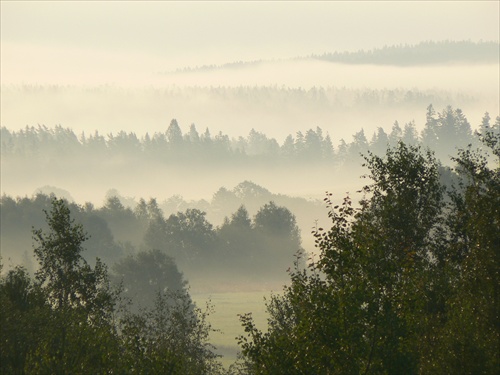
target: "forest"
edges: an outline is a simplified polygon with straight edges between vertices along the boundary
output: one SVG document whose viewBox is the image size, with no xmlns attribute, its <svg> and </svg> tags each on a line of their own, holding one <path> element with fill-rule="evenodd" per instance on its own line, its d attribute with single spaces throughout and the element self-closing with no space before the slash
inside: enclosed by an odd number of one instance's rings
<svg viewBox="0 0 500 375">
<path fill-rule="evenodd" d="M 316 184 L 335 189 L 334 194 L 343 194 L 359 184 L 359 176 L 363 174 L 361 155 L 369 150 L 377 155 L 384 155 L 387 145 L 396 146 L 399 141 L 432 149 L 445 168 L 450 168 L 449 155 L 456 155 L 456 147 L 481 146 L 473 130 L 500 129 L 500 116 L 493 120 L 486 111 L 480 124 L 471 125 L 463 112 L 450 106 L 437 111 L 429 104 L 425 113 L 426 122 L 419 132 L 414 120 L 401 125 L 396 121 L 388 130 L 381 127 L 369 137 L 362 128 L 354 134 L 350 143 L 343 140 L 334 145 L 329 134 L 318 127 L 289 135 L 281 142 L 253 129 L 247 137 L 230 138 L 223 133 L 213 136 L 208 128 L 200 135 L 194 124 L 184 133 L 176 120 L 171 120 L 165 132 L 149 134 L 140 137 L 132 132 L 121 131 L 116 134 L 76 134 L 71 129 L 58 126 L 51 128 L 41 125 L 14 131 L 1 127 L 2 174 L 11 181 L 2 186 L 5 191 L 13 180 L 18 185 L 35 185 L 25 198 L 2 196 L 3 257 L 17 263 L 22 262 L 24 251 L 30 248 L 30 230 L 33 225 L 42 226 L 44 221 L 42 209 L 48 209 L 48 198 L 36 197 L 38 193 L 53 194 L 74 204 L 74 193 L 86 192 L 84 207 L 73 206 L 74 215 L 82 216 L 92 237 L 87 247 L 90 254 L 96 255 L 103 246 L 110 251 L 100 251 L 102 259 L 114 261 L 121 255 L 147 245 L 164 241 L 161 237 L 155 238 L 150 232 L 152 212 L 162 212 L 157 215 L 162 229 L 167 223 L 195 221 L 207 229 L 207 243 L 199 243 L 194 247 L 221 248 L 208 238 L 215 238 L 215 231 L 243 205 L 251 219 L 263 207 L 271 202 L 289 209 L 302 233 L 307 233 L 317 220 L 323 226 L 321 196 L 305 198 L 306 194 L 278 194 L 271 192 L 284 185 L 289 192 L 294 185 L 299 189 L 312 188 Z M 108 189 L 107 194 L 90 199 L 89 192 L 95 187 Z M 314 241 L 306 237 L 302 246 L 309 252 L 314 251 Z M 72 180 L 80 182 L 72 192 L 60 188 Z M 208 189 L 212 189 L 211 196 L 184 197 Z M 277 180 L 283 183 L 269 190 L 267 183 Z M 235 181 L 233 186 L 213 183 L 213 181 Z M 121 192 L 127 186 L 139 196 Z M 206 185 L 204 189 L 195 188 L 201 182 Z M 196 269 L 195 262 L 189 262 L 189 268 Z M 451 178 L 449 173 L 443 173 L 444 178 Z M 57 185 L 45 185 L 48 180 Z M 310 177 L 297 179 L 302 174 Z M 190 215 L 198 217 L 191 221 Z"/>
<path fill-rule="evenodd" d="M 288 208 L 276 205 L 272 200 L 263 204 L 252 218 L 242 203 L 218 228 L 208 221 L 205 212 L 195 208 L 189 208 L 165 216 L 156 199 L 140 200 L 134 209 L 126 208 L 116 196 L 110 196 L 102 208 L 95 208 L 90 202 L 82 206 L 65 201 L 74 218 L 85 227 L 89 236 L 82 256 L 90 262 L 97 257 L 109 265 L 121 262 L 124 257 L 135 256 L 138 252 L 154 249 L 173 258 L 180 268 L 200 281 L 210 276 L 211 282 L 242 283 L 260 279 L 285 281 L 278 270 L 286 270 L 291 255 L 302 250 L 300 233 L 295 217 Z M 30 232 L 32 227 L 47 228 L 44 211 L 50 211 L 54 196 L 41 193 L 31 198 L 12 198 L 4 195 L 1 200 L 2 240 L 4 262 L 10 259 L 9 263 L 20 259 L 31 273 L 35 271 L 29 250 L 31 246 Z M 219 190 L 213 204 L 227 200 L 226 204 L 230 204 L 231 192 Z M 257 190 L 259 186 L 246 182 L 237 187 Z M 16 250 L 25 248 L 22 257 L 16 257 Z M 219 281 L 214 275 L 222 274 Z"/>
<path fill-rule="evenodd" d="M 431 41 L 427 41 L 414 45 L 394 45 L 367 51 L 361 50 L 355 52 L 331 53 L 327 53 L 320 55 L 313 55 L 313 57 L 331 62 L 337 62 L 353 64 L 382 64 L 402 66 L 422 64 L 455 63 L 461 62 L 470 63 L 496 62 L 498 58 L 498 45 L 494 42 L 488 42 L 476 43 L 469 41 L 443 41 L 439 42 Z"/>
<path fill-rule="evenodd" d="M 366 184 L 344 198 L 327 193 L 322 205 L 314 201 L 274 194 L 256 183 L 244 181 L 231 190 L 221 187 L 210 202 L 197 201 L 198 209 L 177 196 L 162 203 L 153 198 L 131 199 L 110 191 L 102 208 L 73 202 L 70 196 L 55 196 L 49 187 L 30 197 L 1 196 L 2 249 L 1 305 L 1 373 L 298 374 L 340 374 L 495 373 L 500 365 L 499 291 L 500 193 L 500 116 L 493 122 L 487 112 L 475 132 L 460 109 L 448 107 L 439 112 L 428 106 L 424 130 L 418 133 L 411 122 L 402 127 L 396 122 L 389 134 L 381 128 L 369 142 L 361 129 L 350 142 L 335 146 L 320 128 L 288 136 L 282 144 L 254 130 L 245 138 L 231 139 L 224 135 L 199 134 L 194 125 L 184 135 L 174 119 L 165 132 L 138 137 L 133 133 L 78 135 L 66 128 L 29 127 L 17 132 L 2 128 L 2 161 L 26 160 L 43 167 L 63 158 L 67 164 L 86 159 L 91 170 L 103 157 L 125 163 L 135 160 L 185 166 L 225 159 L 236 165 L 275 164 L 284 168 L 300 160 L 316 163 L 326 172 L 340 166 L 350 168 L 351 156 L 363 154 Z M 250 312 L 241 311 L 240 359 L 225 369 L 208 335 L 217 328 L 209 323 L 214 306 L 199 307 L 192 301 L 189 285 L 193 279 L 206 280 L 215 276 L 216 282 L 233 284 L 273 279 L 285 285 L 282 293 L 273 295 L 267 302 L 268 327 L 257 327 Z M 312 211 L 321 208 L 326 224 L 308 220 L 313 233 L 300 230 L 294 207 Z M 315 252 L 303 247 L 304 237 L 313 237 Z M 210 212 L 221 219 L 215 225 L 208 219 Z"/>
<path fill-rule="evenodd" d="M 427 41 L 416 44 L 394 45 L 368 50 L 360 50 L 353 52 L 343 52 L 325 53 L 320 55 L 316 54 L 306 57 L 296 57 L 295 60 L 306 59 L 308 58 L 348 64 L 364 64 L 387 65 L 403 66 L 425 64 L 462 63 L 479 63 L 496 62 L 498 59 L 498 45 L 494 42 L 483 42 L 477 43 L 470 41 L 443 41 L 439 42 L 431 41 Z M 248 62 L 242 61 L 230 63 L 218 66 L 216 65 L 179 69 L 180 72 L 189 72 L 199 70 L 203 70 L 229 68 L 236 68 L 244 66 L 261 64 L 263 60 L 257 60 Z"/>
<path fill-rule="evenodd" d="M 10 131 L 5 127 L 1 127 L 1 156 L 7 160 L 18 158 L 28 159 L 36 157 L 37 162 L 50 161 L 63 158 L 67 160 L 83 158 L 92 162 L 106 158 L 130 160 L 153 161 L 168 164 L 210 163 L 214 161 L 239 165 L 246 165 L 253 163 L 277 164 L 323 162 L 340 164 L 354 159 L 369 148 L 375 153 L 384 153 L 387 143 L 394 145 L 400 140 L 410 145 L 421 144 L 438 152 L 438 157 L 446 157 L 456 151 L 456 147 L 462 147 L 476 141 L 473 135 L 472 127 L 461 109 L 447 106 L 440 112 L 436 112 L 433 105 L 428 105 L 424 128 L 419 134 L 414 120 L 401 125 L 396 121 L 389 132 L 380 127 L 372 135 L 366 134 L 363 128 L 355 133 L 351 142 L 341 139 L 335 148 L 329 134 L 318 127 L 288 135 L 280 144 L 276 139 L 254 129 L 245 137 L 241 136 L 232 138 L 221 132 L 213 136 L 208 128 L 200 134 L 195 124 L 191 124 L 188 131 L 183 133 L 176 119 L 172 119 L 165 132 L 146 133 L 142 138 L 131 132 L 120 131 L 116 134 L 101 135 L 97 130 L 92 134 L 76 134 L 70 129 L 59 125 L 49 129 L 45 125 L 28 126 L 18 131 Z M 486 112 L 479 127 L 480 133 L 484 128 L 500 126 L 500 116 L 493 123 L 490 114 Z M 320 89 L 315 95 L 326 95 Z"/>
</svg>

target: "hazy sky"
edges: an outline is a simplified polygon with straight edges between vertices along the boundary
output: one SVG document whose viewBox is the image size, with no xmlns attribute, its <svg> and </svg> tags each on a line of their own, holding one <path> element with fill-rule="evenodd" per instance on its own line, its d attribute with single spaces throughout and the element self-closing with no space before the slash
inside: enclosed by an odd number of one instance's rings
<svg viewBox="0 0 500 375">
<path fill-rule="evenodd" d="M 5 1 L 1 0 L 1 63 L 2 83 L 53 83 L 125 82 L 132 76 L 150 75 L 156 72 L 191 66 L 223 63 L 232 61 L 291 57 L 308 54 L 348 50 L 368 49 L 402 43 L 412 44 L 428 40 L 499 40 L 499 1 L 388 2 L 324 2 L 181 2 L 59 1 Z"/>
</svg>

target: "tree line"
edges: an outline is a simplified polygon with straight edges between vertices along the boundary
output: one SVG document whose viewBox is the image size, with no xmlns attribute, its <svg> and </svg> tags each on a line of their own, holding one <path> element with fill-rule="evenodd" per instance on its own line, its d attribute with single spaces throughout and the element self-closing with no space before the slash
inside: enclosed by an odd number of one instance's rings
<svg viewBox="0 0 500 375">
<path fill-rule="evenodd" d="M 177 211 L 166 216 L 155 198 L 147 200 L 141 198 L 134 208 L 124 206 L 118 196 L 109 196 L 102 207 L 96 208 L 89 202 L 82 205 L 66 202 L 74 218 L 85 227 L 91 237 L 86 240 L 86 248 L 82 255 L 87 261 L 98 257 L 110 266 L 118 262 L 126 256 L 150 249 L 159 250 L 175 260 L 182 270 L 190 270 L 201 279 L 204 275 L 223 273 L 239 280 L 254 277 L 271 277 L 278 270 L 284 271 L 292 262 L 294 253 L 302 250 L 300 233 L 295 216 L 287 207 L 277 205 L 273 200 L 263 204 L 252 218 L 243 204 L 216 227 L 206 217 L 206 212 L 195 208 L 187 208 L 183 211 Z M 23 261 L 25 266 L 32 271 L 29 233 L 32 226 L 47 228 L 42 211 L 50 209 L 54 195 L 37 194 L 30 198 L 26 197 L 14 199 L 4 195 L 0 200 L 2 227 L 2 250 L 4 261 L 8 261 L 7 256 Z M 247 182 L 239 185 L 241 189 L 259 186 Z M 229 197 L 232 193 L 223 189 L 218 195 Z M 221 200 L 221 196 L 217 196 L 214 204 Z"/>
<path fill-rule="evenodd" d="M 123 131 L 105 136 L 96 131 L 92 134 L 76 134 L 70 129 L 59 125 L 51 128 L 41 125 L 27 127 L 19 131 L 11 131 L 4 127 L 1 128 L 2 158 L 20 157 L 29 158 L 35 157 L 47 160 L 54 158 L 71 160 L 72 158 L 83 157 L 87 160 L 99 160 L 103 157 L 151 161 L 172 164 L 219 162 L 243 165 L 250 162 L 264 163 L 275 162 L 321 162 L 343 164 L 357 158 L 360 152 L 366 152 L 369 148 L 378 154 L 383 154 L 388 144 L 394 146 L 401 140 L 408 144 L 429 147 L 437 152 L 439 157 L 447 158 L 449 154 L 454 154 L 457 147 L 463 147 L 471 143 L 478 145 L 478 139 L 465 115 L 459 108 L 455 109 L 449 106 L 438 112 L 429 104 L 426 114 L 426 122 L 422 132 L 418 132 L 414 120 L 402 125 L 397 122 L 393 124 L 391 131 L 387 132 L 380 126 L 370 139 L 362 129 L 354 134 L 351 143 L 341 139 L 335 148 L 331 137 L 319 127 L 287 136 L 280 145 L 276 139 L 267 137 L 264 133 L 252 129 L 247 137 L 230 138 L 221 132 L 213 136 L 208 128 L 200 135 L 195 124 L 191 124 L 188 132 L 183 133 L 175 118 L 171 121 L 165 132 L 147 133 L 142 137 Z M 500 117 L 497 116 L 494 123 L 487 111 L 477 129 L 480 133 L 489 128 L 500 131 Z"/>
</svg>

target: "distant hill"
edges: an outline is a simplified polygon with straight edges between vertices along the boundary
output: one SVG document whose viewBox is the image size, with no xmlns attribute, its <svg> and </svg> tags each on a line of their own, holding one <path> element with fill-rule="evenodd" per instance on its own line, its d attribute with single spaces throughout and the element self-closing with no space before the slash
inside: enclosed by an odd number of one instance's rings
<svg viewBox="0 0 500 375">
<path fill-rule="evenodd" d="M 382 48 L 366 51 L 325 53 L 321 55 L 312 55 L 311 58 L 332 62 L 351 64 L 367 64 L 403 66 L 435 64 L 464 63 L 498 63 L 500 55 L 500 44 L 496 42 L 447 41 L 437 42 L 428 41 L 420 43 L 416 45 L 403 45 L 385 46 Z"/>
<path fill-rule="evenodd" d="M 326 52 L 322 54 L 314 54 L 304 57 L 298 57 L 290 59 L 296 61 L 312 59 L 345 64 L 362 64 L 406 66 L 459 63 L 475 64 L 486 63 L 500 63 L 500 43 L 496 41 L 481 42 L 463 41 L 427 41 L 414 45 L 408 44 L 387 46 L 370 50 L 359 50 L 355 52 Z M 256 60 L 254 61 L 240 61 L 217 65 L 205 65 L 180 69 L 176 72 L 186 72 L 205 71 L 221 69 L 232 69 L 253 66 L 274 61 L 268 60 Z"/>
</svg>

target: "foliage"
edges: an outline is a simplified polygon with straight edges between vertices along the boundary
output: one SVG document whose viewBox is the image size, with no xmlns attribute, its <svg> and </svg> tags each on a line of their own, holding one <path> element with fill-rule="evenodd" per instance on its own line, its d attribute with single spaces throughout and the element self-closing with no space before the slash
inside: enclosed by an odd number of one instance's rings
<svg viewBox="0 0 500 375">
<path fill-rule="evenodd" d="M 5 260 L 11 258 L 14 264 L 23 264 L 29 271 L 33 272 L 31 252 L 27 250 L 31 248 L 32 227 L 48 230 L 48 226 L 44 212 L 51 210 L 54 195 L 36 194 L 32 198 L 24 197 L 11 198 L 5 195 L 0 198 L 0 213 L 2 236 L 2 253 Z M 83 258 L 88 262 L 93 263 L 96 257 L 109 264 L 117 260 L 124 252 L 123 245 L 116 241 L 110 226 L 114 227 L 118 224 L 130 223 L 122 219 L 124 215 L 106 215 L 105 209 L 97 210 L 88 202 L 83 207 L 72 203 L 67 203 L 74 218 L 84 225 L 88 234 L 85 248 L 82 253 Z M 18 256 L 26 252 L 24 259 Z"/>
<path fill-rule="evenodd" d="M 0 279 L 0 305 L 1 309 L 0 320 L 0 372 L 4 374 L 20 374 L 24 372 L 29 354 L 36 350 L 37 344 L 43 337 L 44 333 L 43 329 L 47 324 L 50 310 L 43 297 L 43 293 L 39 286 L 32 281 L 26 269 L 17 266 Z"/>
<path fill-rule="evenodd" d="M 281 272 L 286 270 L 291 264 L 294 253 L 302 251 L 300 233 L 295 217 L 286 207 L 278 206 L 272 201 L 260 208 L 251 221 L 246 207 L 242 206 L 232 215 L 231 220 L 227 218 L 217 232 L 220 246 L 219 251 L 221 261 L 226 271 L 235 270 L 235 277 L 245 276 L 246 270 L 251 270 L 251 278 L 266 276 L 268 280 L 278 279 Z"/>
<path fill-rule="evenodd" d="M 130 255 L 122 259 L 113 265 L 113 271 L 111 278 L 114 284 L 122 288 L 122 297 L 130 299 L 132 304 L 131 311 L 138 311 L 141 307 L 145 308 L 153 306 L 158 293 L 177 292 L 184 291 L 187 283 L 178 269 L 176 264 L 172 258 L 159 250 L 151 250 L 149 251 L 142 251 L 134 255 Z"/>
<path fill-rule="evenodd" d="M 41 267 L 36 273 L 36 278 L 47 295 L 48 301 L 55 309 L 64 310 L 71 308 L 82 308 L 89 312 L 102 309 L 107 311 L 110 307 L 110 295 L 107 286 L 107 269 L 98 259 L 93 271 L 82 256 L 83 249 L 82 245 L 88 238 L 83 229 L 82 225 L 74 223 L 70 216 L 70 211 L 64 200 L 58 200 L 54 199 L 52 203 L 52 210 L 50 214 L 46 213 L 47 222 L 49 227 L 49 233 L 44 233 L 41 229 L 33 231 L 34 240 L 38 246 L 34 246 L 34 253 Z"/>
<path fill-rule="evenodd" d="M 489 114 L 485 114 L 478 134 L 472 135 L 469 123 L 460 110 L 449 107 L 438 113 L 429 105 L 426 126 L 419 140 L 412 122 L 402 128 L 396 122 L 390 135 L 380 129 L 369 143 L 363 131 L 357 132 L 351 145 L 344 144 L 333 156 L 330 139 L 319 128 L 288 137 L 282 149 L 263 134 L 253 131 L 248 139 L 239 140 L 239 158 L 249 151 L 287 158 L 309 160 L 350 156 L 363 151 L 371 182 L 361 190 L 363 197 L 356 206 L 348 195 L 340 205 L 326 197 L 332 228 L 312 231 L 321 257 L 303 270 L 304 254 L 299 251 L 295 269 L 290 272 L 291 284 L 268 301 L 269 325 L 267 332 L 259 331 L 249 314 L 240 316 L 246 333 L 239 338 L 243 356 L 241 371 L 252 373 L 389 373 L 495 373 L 499 367 L 500 337 L 498 322 L 500 215 L 500 118 L 491 126 Z M 174 203 L 181 208 L 166 217 L 156 199 L 141 200 L 134 210 L 125 207 L 117 196 L 109 196 L 103 208 L 96 209 L 89 203 L 83 207 L 40 194 L 30 199 L 1 197 L 2 232 L 21 233 L 28 222 L 36 225 L 34 253 L 39 264 L 34 280 L 29 275 L 30 269 L 16 267 L 0 278 L 1 373 L 209 373 L 221 371 L 208 340 L 210 308 L 203 312 L 192 303 L 177 264 L 200 270 L 233 270 L 235 277 L 245 274 L 255 278 L 274 275 L 288 266 L 290 256 L 302 246 L 295 215 L 281 204 L 288 200 L 246 180 L 231 191 L 221 188 L 211 204 L 218 209 L 229 204 L 234 213 L 215 229 L 202 209 L 190 209 L 180 198 Z M 221 133 L 212 138 L 208 129 L 201 137 L 193 126 L 184 136 L 175 120 L 166 133 L 142 139 L 122 133 L 107 140 L 98 134 L 78 140 L 66 129 L 29 129 L 14 136 L 2 128 L 10 145 L 18 143 L 10 152 L 31 155 L 46 152 L 40 145 L 49 140 L 104 153 L 126 152 L 131 143 L 137 156 L 141 153 L 169 158 L 168 150 L 185 148 L 202 154 L 204 146 L 227 156 L 231 149 L 231 141 Z M 473 144 L 457 153 L 455 171 L 444 170 L 430 151 L 423 152 L 418 144 L 422 140 L 451 153 L 457 139 Z M 91 254 L 113 261 L 127 249 L 132 254 L 116 263 L 114 281 L 122 287 L 121 295 L 109 285 L 107 267 L 98 259 L 91 264 Z M 457 188 L 445 195 L 443 171 L 448 182 L 461 181 Z M 120 231 L 127 244 L 116 243 L 113 234 Z M 119 304 L 128 299 L 141 300 L 135 307 Z M 387 143 L 391 146 L 382 157 L 381 151 Z M 42 210 L 51 207 L 43 222 Z M 483 149 L 473 151 L 479 139 Z M 82 224 L 91 231 L 92 239 L 83 229 Z M 250 206 L 240 205 L 247 198 Z"/>
<path fill-rule="evenodd" d="M 222 370 L 213 351 L 214 347 L 208 343 L 208 337 L 212 329 L 207 319 L 211 311 L 210 305 L 205 312 L 193 306 L 189 294 L 185 291 L 176 291 L 158 292 L 153 306 L 136 314 L 127 314 L 121 322 L 121 339 L 123 343 L 123 359 L 125 367 L 130 373 L 183 374 L 207 374 L 218 373 Z"/>
<path fill-rule="evenodd" d="M 440 181 L 439 165 L 430 152 L 424 154 L 416 147 L 400 143 L 394 148 L 389 148 L 384 158 L 369 153 L 365 158 L 372 182 L 363 188 L 364 197 L 356 208 L 349 196 L 339 205 L 334 204 L 330 195 L 325 198 L 332 223 L 331 229 L 316 228 L 313 232 L 320 252 L 319 261 L 310 263 L 308 270 L 291 271 L 291 284 L 285 287 L 283 296 L 274 296 L 267 305 L 269 315 L 267 332 L 259 331 L 250 314 L 242 315 L 241 321 L 246 333 L 239 338 L 246 372 L 256 374 L 284 373 L 291 374 L 313 373 L 317 374 L 382 373 L 392 374 L 441 373 L 495 373 L 499 367 L 498 288 L 499 199 L 498 136 L 490 132 L 482 137 L 497 159 L 492 163 L 496 168 L 490 170 L 487 157 L 468 151 L 462 151 L 456 159 L 458 174 L 469 179 L 446 200 Z"/>
<path fill-rule="evenodd" d="M 18 267 L 10 271 L 0 279 L 1 365 L 2 373 L 46 373 L 69 374 L 98 373 L 159 373 L 184 374 L 213 373 L 220 370 L 213 348 L 207 342 L 208 334 L 212 330 L 207 321 L 210 310 L 203 312 L 193 305 L 174 263 L 163 254 L 154 251 L 138 256 L 139 260 L 159 262 L 156 266 L 158 282 L 162 282 L 170 277 L 177 277 L 181 287 L 176 291 L 159 290 L 153 307 L 138 315 L 128 309 L 118 291 L 112 289 L 108 280 L 107 268 L 97 259 L 93 269 L 83 257 L 83 243 L 88 237 L 81 224 L 74 223 L 67 202 L 53 198 L 51 211 L 45 213 L 49 231 L 33 229 L 35 244 L 34 249 L 39 265 L 34 281 L 25 269 Z M 177 274 L 167 275 L 176 270 Z"/>
<path fill-rule="evenodd" d="M 220 189 L 210 204 L 206 202 L 210 215 L 201 209 L 189 208 L 193 203 L 184 202 L 181 197 L 174 197 L 170 202 L 174 208 L 182 208 L 165 217 L 166 204 L 160 204 L 153 198 L 148 200 L 140 199 L 134 209 L 125 207 L 119 195 L 109 195 L 102 207 L 98 208 L 87 202 L 82 207 L 74 203 L 67 203 L 75 219 L 85 227 L 88 235 L 81 253 L 83 259 L 94 267 L 95 256 L 111 267 L 116 263 L 123 263 L 126 256 L 137 257 L 139 253 L 157 250 L 172 258 L 184 272 L 201 280 L 215 270 L 233 273 L 247 279 L 257 272 L 261 275 L 277 275 L 275 267 L 284 272 L 291 265 L 294 252 L 301 248 L 301 241 L 295 216 L 285 206 L 300 210 L 311 209 L 310 217 L 314 216 L 314 209 L 319 209 L 319 203 L 272 193 L 255 183 L 244 181 L 230 191 Z M 30 252 L 22 250 L 30 245 L 29 236 L 31 225 L 45 230 L 49 229 L 42 210 L 50 210 L 52 196 L 38 194 L 31 198 L 11 198 L 4 195 L 0 201 L 2 225 L 2 252 L 9 263 L 22 264 L 30 271 L 34 271 Z M 249 225 L 245 228 L 235 223 L 215 227 L 207 217 L 216 215 L 222 221 L 226 212 L 230 212 L 233 205 L 235 214 Z M 254 226 L 253 218 L 249 214 L 250 210 L 258 214 L 257 219 L 258 228 Z M 280 220 L 284 220 L 282 229 L 278 228 Z M 149 295 L 148 300 L 152 301 L 155 291 Z"/>
<path fill-rule="evenodd" d="M 462 179 L 462 186 L 451 194 L 452 204 L 448 221 L 450 242 L 447 256 L 449 281 L 451 292 L 445 306 L 448 318 L 441 327 L 432 352 L 432 361 L 425 370 L 431 369 L 435 372 L 464 373 L 496 373 L 499 367 L 500 337 L 499 321 L 500 317 L 499 284 L 500 256 L 499 248 L 500 238 L 500 133 L 496 128 L 485 128 L 480 136 L 485 146 L 491 151 L 490 155 L 469 148 L 461 151 L 455 160 L 457 164 L 457 170 Z"/>
<path fill-rule="evenodd" d="M 70 215 L 70 210 L 65 201 L 53 199 L 51 212 L 46 214 L 49 231 L 33 230 L 35 243 L 34 252 L 40 266 L 35 278 L 44 292 L 45 298 L 52 310 L 46 333 L 27 365 L 34 371 L 67 373 L 72 372 L 80 372 L 84 369 L 94 369 L 94 371 L 108 371 L 117 361 L 116 345 L 112 320 L 114 297 L 110 289 L 106 267 L 98 258 L 93 270 L 82 256 L 83 244 L 88 238 L 81 224 L 76 224 Z"/>
</svg>

